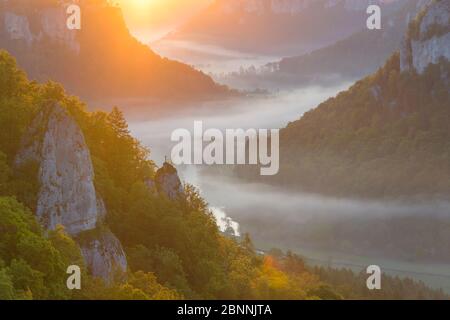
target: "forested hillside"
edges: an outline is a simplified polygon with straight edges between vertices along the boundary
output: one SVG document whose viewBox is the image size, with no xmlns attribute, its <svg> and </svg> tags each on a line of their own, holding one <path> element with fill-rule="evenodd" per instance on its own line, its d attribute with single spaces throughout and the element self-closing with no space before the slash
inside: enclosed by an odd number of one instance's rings
<svg viewBox="0 0 450 320">
<path fill-rule="evenodd" d="M 188 185 L 179 199 L 170 199 L 165 195 L 151 192 L 144 182 L 154 176 L 154 164 L 148 159 L 149 152 L 130 136 L 121 112 L 117 108 L 110 114 L 101 112 L 87 113 L 84 104 L 74 97 L 68 96 L 60 85 L 50 82 L 43 85 L 28 81 L 24 73 L 17 69 L 13 58 L 3 50 L 0 55 L 0 185 L 0 298 L 5 299 L 164 299 L 187 298 L 274 298 L 297 299 L 321 297 L 309 291 L 322 285 L 321 280 L 306 271 L 301 273 L 301 277 L 295 277 L 283 272 L 263 257 L 256 255 L 248 237 L 240 244 L 221 235 L 205 203 L 194 189 Z M 47 233 L 39 226 L 34 215 L 39 184 L 35 165 L 31 164 L 19 170 L 14 166 L 14 158 L 20 146 L 21 138 L 35 115 L 48 101 L 56 101 L 74 117 L 82 129 L 93 158 L 96 189 L 104 199 L 108 212 L 106 219 L 97 230 L 84 232 L 72 239 L 61 226 Z M 126 281 L 122 278 L 108 284 L 99 279 L 93 279 L 85 271 L 81 291 L 68 291 L 65 285 L 67 266 L 73 264 L 84 266 L 78 243 L 103 227 L 109 227 L 117 235 L 125 249 L 129 265 Z"/>
<path fill-rule="evenodd" d="M 66 8 L 71 2 L 55 0 L 13 1 L 8 0 L 0 2 L 0 46 L 13 54 L 22 68 L 26 70 L 30 78 L 40 81 L 51 80 L 61 82 L 70 93 L 90 99 L 131 98 L 148 98 L 169 100 L 190 99 L 207 99 L 225 96 L 231 94 L 228 88 L 217 84 L 208 76 L 185 64 L 164 58 L 156 54 L 147 46 L 141 43 L 130 34 L 120 8 L 105 0 L 82 0 L 78 2 L 81 9 L 81 30 L 69 30 L 66 26 L 67 15 Z"/>
<path fill-rule="evenodd" d="M 284 128 L 280 134 L 280 171 L 278 175 L 264 180 L 287 187 L 325 194 L 372 197 L 392 197 L 418 195 L 450 196 L 450 72 L 449 51 L 450 31 L 449 27 L 450 13 L 450 2 L 437 0 L 430 3 L 410 24 L 399 53 L 393 54 L 377 72 L 355 83 L 351 88 L 324 102 Z"/>
<path fill-rule="evenodd" d="M 357 82 L 350 88 L 327 100 L 289 124 L 280 133 L 280 172 L 274 177 L 261 177 L 257 169 L 248 166 L 237 168 L 237 175 L 251 180 L 275 185 L 304 199 L 305 193 L 322 201 L 350 202 L 358 209 L 353 212 L 351 207 L 341 210 L 326 206 L 311 210 L 306 203 L 292 211 L 296 214 L 285 222 L 277 217 L 268 219 L 252 219 L 251 227 L 255 240 L 261 239 L 261 234 L 270 239 L 279 240 L 279 245 L 311 246 L 316 249 L 360 255 L 369 255 L 415 262 L 448 262 L 450 258 L 448 249 L 449 231 L 448 201 L 450 197 L 450 64 L 450 0 L 432 1 L 411 23 L 398 53 L 393 53 L 379 70 Z M 275 222 L 284 237 L 276 237 L 271 227 Z M 309 212 L 312 216 L 305 224 L 302 219 Z"/>
<path fill-rule="evenodd" d="M 264 179 L 268 183 L 279 184 L 286 187 L 327 194 L 375 197 L 392 197 L 406 195 L 450 195 L 450 112 L 449 81 L 450 63 L 444 59 L 437 65 L 430 65 L 422 75 L 415 72 L 400 73 L 400 55 L 395 53 L 378 72 L 358 82 L 348 90 L 321 104 L 315 109 L 306 113 L 297 121 L 290 123 L 280 134 L 280 173 L 276 176 Z M 255 169 L 254 177 L 260 180 Z"/>
<path fill-rule="evenodd" d="M 180 299 L 184 298 L 275 299 L 341 299 L 343 295 L 321 279 L 319 275 L 305 268 L 302 259 L 294 256 L 263 256 L 256 254 L 249 236 L 238 242 L 225 237 L 220 233 L 206 204 L 193 187 L 187 185 L 178 198 L 172 199 L 163 194 L 152 192 L 144 182 L 155 176 L 155 167 L 149 159 L 149 152 L 129 134 L 126 122 L 117 108 L 110 113 L 86 111 L 86 106 L 78 99 L 65 93 L 63 87 L 51 81 L 43 85 L 28 81 L 24 73 L 16 67 L 14 59 L 3 50 L 0 55 L 0 177 L 0 299 Z M 13 163 L 21 143 L 21 138 L 35 115 L 49 102 L 57 102 L 75 119 L 83 131 L 93 159 L 96 189 L 104 199 L 108 214 L 95 231 L 84 232 L 75 237 L 70 237 L 61 225 L 47 232 L 39 225 L 34 214 L 39 183 L 36 167 L 32 162 L 19 170 Z M 127 273 L 108 283 L 99 278 L 92 278 L 87 271 L 78 245 L 93 232 L 99 232 L 104 228 L 110 228 L 117 236 L 125 249 L 129 267 Z M 82 290 L 69 291 L 65 286 L 67 265 L 81 265 L 83 272 Z M 434 291 L 424 291 L 424 297 L 446 297 Z"/>
</svg>

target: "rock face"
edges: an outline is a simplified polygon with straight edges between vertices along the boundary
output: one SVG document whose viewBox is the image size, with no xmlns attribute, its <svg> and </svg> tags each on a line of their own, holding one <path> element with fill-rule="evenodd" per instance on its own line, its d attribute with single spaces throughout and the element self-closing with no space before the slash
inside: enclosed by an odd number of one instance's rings
<svg viewBox="0 0 450 320">
<path fill-rule="evenodd" d="M 414 70 L 421 75 L 429 64 L 437 64 L 441 58 L 450 59 L 450 0 L 441 0 L 439 1 L 434 1 L 426 8 L 424 12 L 417 17 L 416 20 L 411 23 L 409 33 L 403 42 L 400 52 L 401 71 Z"/>
<path fill-rule="evenodd" d="M 81 250 L 83 256 L 91 274 L 96 277 L 99 277 L 111 281 L 113 277 L 121 276 L 127 268 L 127 261 L 120 242 L 109 230 L 101 230 L 92 235 L 87 235 L 85 239 L 80 240 Z"/>
<path fill-rule="evenodd" d="M 94 173 L 90 153 L 81 130 L 65 109 L 56 104 L 51 104 L 41 110 L 32 123 L 22 142 L 22 147 L 17 156 L 15 163 L 18 168 L 31 161 L 38 164 L 38 178 L 40 185 L 38 196 L 36 214 L 39 221 L 45 229 L 54 230 L 58 224 L 63 225 L 69 234 L 76 237 L 83 232 L 96 229 L 99 222 L 103 220 L 106 214 L 106 209 L 103 200 L 97 195 L 94 185 Z M 110 233 L 96 240 L 95 245 L 91 245 L 81 248 L 89 268 L 93 270 L 95 276 L 100 276 L 107 279 L 112 269 L 111 265 L 118 265 L 124 272 L 126 268 L 126 259 L 119 241 Z M 105 253 L 100 257 L 97 253 L 101 251 Z M 95 262 L 95 268 L 91 263 Z"/>
<path fill-rule="evenodd" d="M 95 229 L 99 215 L 97 205 L 97 198 L 94 186 L 94 174 L 90 154 L 81 131 L 78 126 L 62 107 L 56 106 L 46 107 L 33 122 L 29 133 L 24 139 L 23 145 L 28 145 L 19 154 L 16 160 L 17 165 L 33 160 L 39 163 L 39 179 L 41 187 L 38 195 L 37 212 L 38 219 L 45 228 L 54 230 L 57 224 L 63 225 L 69 234 L 74 235 L 86 230 Z"/>
<path fill-rule="evenodd" d="M 74 30 L 69 30 L 66 25 L 67 16 L 66 11 L 67 6 L 72 3 L 60 0 L 49 6 L 40 10 L 39 14 L 34 16 L 34 19 L 30 19 L 31 13 L 28 14 L 21 9 L 16 9 L 10 0 L 6 0 L 3 5 L 8 6 L 8 10 L 0 14 L 0 32 L 3 26 L 5 35 L 11 40 L 21 41 L 25 42 L 28 46 L 38 43 L 44 39 L 48 39 L 60 43 L 73 52 L 78 54 L 80 50 L 80 45 L 77 40 L 77 32 Z M 29 27 L 33 24 L 33 28 Z"/>
<path fill-rule="evenodd" d="M 65 10 L 70 3 L 65 1 L 58 1 L 52 6 L 42 9 L 37 19 L 30 21 L 30 17 L 22 13 L 22 10 L 13 6 L 8 0 L 2 5 L 7 5 L 11 8 L 2 15 L 0 12 L 0 26 L 2 23 L 6 34 L 11 40 L 23 41 L 29 46 L 39 42 L 45 38 L 53 40 L 63 44 L 75 53 L 79 53 L 80 49 L 80 45 L 77 40 L 77 36 L 76 31 L 70 30 L 66 27 L 67 14 Z M 33 28 L 29 27 L 33 24 Z"/>
<path fill-rule="evenodd" d="M 12 40 L 24 40 L 27 45 L 31 45 L 34 39 L 34 37 L 30 30 L 29 23 L 27 17 L 14 14 L 10 12 L 4 12 L 4 24 L 6 32 Z"/>
<path fill-rule="evenodd" d="M 175 167 L 167 162 L 165 162 L 161 168 L 156 172 L 155 181 L 156 187 L 159 193 L 166 195 L 169 199 L 174 200 L 180 197 L 184 193 L 182 184 Z"/>
</svg>

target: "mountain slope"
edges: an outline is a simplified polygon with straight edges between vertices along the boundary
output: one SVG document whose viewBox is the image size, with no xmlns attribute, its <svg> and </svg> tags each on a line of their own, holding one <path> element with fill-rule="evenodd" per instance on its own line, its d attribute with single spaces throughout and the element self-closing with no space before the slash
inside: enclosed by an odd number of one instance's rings
<svg viewBox="0 0 450 320">
<path fill-rule="evenodd" d="M 110 113 L 85 111 L 83 104 L 76 98 L 65 94 L 63 88 L 54 83 L 38 84 L 28 81 L 24 73 L 17 69 L 14 59 L 4 51 L 0 51 L 0 199 L 0 299 L 159 299 L 203 298 L 218 299 L 301 299 L 321 296 L 308 291 L 321 288 L 322 283 L 315 279 L 306 284 L 256 255 L 248 238 L 239 243 L 221 234 L 206 204 L 193 187 L 186 187 L 181 193 L 176 169 L 167 165 L 157 171 L 144 148 L 130 135 L 122 113 L 116 108 Z M 66 286 L 67 268 L 72 265 L 79 266 L 82 272 L 82 290 L 69 290 Z M 303 268 L 296 273 L 307 278 L 313 277 Z M 158 192 L 150 187 L 152 181 Z M 108 281 L 106 286 L 102 278 Z"/>
<path fill-rule="evenodd" d="M 112 112 L 87 112 L 83 103 L 75 97 L 66 95 L 62 87 L 54 83 L 40 84 L 28 81 L 24 73 L 16 67 L 14 59 L 4 51 L 0 52 L 0 185 L 0 299 L 71 299 L 118 300 L 211 299 L 248 299 L 252 300 L 289 299 L 334 299 L 363 297 L 369 299 L 429 298 L 442 299 L 449 298 L 443 292 L 430 289 L 421 283 L 390 277 L 383 277 L 384 286 L 396 288 L 379 292 L 359 292 L 360 282 L 358 275 L 346 271 L 346 280 L 351 286 L 340 287 L 342 277 L 331 270 L 310 271 L 301 258 L 292 254 L 268 253 L 264 257 L 256 253 L 249 236 L 241 240 L 225 238 L 219 231 L 206 203 L 192 186 L 186 186 L 180 193 L 176 169 L 167 165 L 156 172 L 146 150 L 130 134 L 122 113 L 115 107 Z M 120 264 L 124 262 L 124 250 L 128 264 L 125 277 L 114 278 L 108 285 L 96 276 L 101 261 L 116 255 Z M 67 290 L 67 266 L 80 266 L 82 273 L 82 290 Z M 43 204 L 53 204 L 50 221 L 56 219 L 67 227 L 58 224 L 54 230 L 42 230 L 51 225 L 33 213 Z M 84 212 L 86 202 L 93 217 L 100 219 L 80 232 L 74 216 Z M 18 152 L 21 160 L 26 154 L 31 156 L 27 164 L 15 165 Z M 43 127 L 30 125 L 45 120 L 44 114 L 50 116 Z M 336 286 L 328 286 L 327 281 L 337 281 Z M 53 190 L 50 194 L 45 190 L 39 190 L 44 186 Z M 95 208 L 100 196 L 104 203 Z M 110 228 L 118 238 L 113 237 L 106 226 Z M 49 173 L 53 178 L 47 184 Z M 100 215 L 104 208 L 108 214 Z M 350 296 L 348 290 L 356 290 Z"/>
<path fill-rule="evenodd" d="M 424 1 L 420 0 L 415 1 L 411 0 L 400 9 L 389 16 L 383 15 L 383 24 L 381 30 L 369 30 L 365 28 L 345 39 L 325 48 L 317 50 L 305 55 L 301 56 L 286 58 L 280 61 L 276 67 L 278 73 L 293 77 L 298 76 L 299 79 L 316 79 L 322 76 L 335 76 L 343 78 L 360 78 L 375 71 L 375 70 L 383 65 L 386 60 L 392 53 L 400 48 L 401 41 L 407 29 L 410 17 L 414 17 L 423 5 Z"/>
<path fill-rule="evenodd" d="M 380 0 L 267 0 L 253 0 L 249 1 L 237 0 L 218 0 L 185 25 L 168 35 L 164 40 L 174 40 L 189 41 L 203 44 L 214 45 L 233 50 L 271 55 L 275 54 L 284 56 L 297 55 L 331 44 L 352 34 L 366 25 L 367 14 L 366 9 L 370 3 L 375 3 L 380 5 L 386 15 L 407 1 L 403 0 L 384 1 Z"/>
<path fill-rule="evenodd" d="M 418 25 L 419 34 L 416 41 L 409 34 L 405 41 L 408 45 L 390 58 L 383 68 L 374 74 L 358 82 L 348 90 L 325 102 L 288 125 L 280 134 L 280 172 L 276 177 L 264 179 L 268 182 L 319 193 L 384 197 L 425 194 L 450 196 L 450 108 L 450 102 L 449 23 L 450 1 L 437 1 L 411 24 L 411 29 Z"/>
<path fill-rule="evenodd" d="M 307 84 L 332 84 L 359 79 L 374 72 L 381 67 L 393 52 L 399 49 L 411 18 L 415 16 L 431 0 L 410 0 L 397 8 L 389 14 L 382 13 L 382 30 L 368 30 L 365 26 L 349 36 L 330 45 L 299 56 L 286 57 L 276 62 L 272 62 L 258 68 L 252 67 L 228 74 L 217 78 L 222 84 L 250 84 L 246 87 L 267 89 L 280 88 L 289 88 Z"/>
<path fill-rule="evenodd" d="M 105 0 L 83 0 L 79 2 L 81 9 L 81 30 L 69 30 L 66 26 L 67 15 L 64 10 L 71 2 L 54 0 L 18 1 L 5 0 L 0 3 L 0 47 L 6 49 L 16 57 L 19 63 L 29 74 L 31 78 L 41 81 L 52 80 L 60 82 L 72 93 L 91 98 L 144 97 L 180 99 L 190 98 L 195 99 L 228 94 L 227 88 L 215 84 L 211 78 L 187 65 L 160 57 L 131 36 L 126 26 L 120 9 L 111 5 Z"/>
</svg>

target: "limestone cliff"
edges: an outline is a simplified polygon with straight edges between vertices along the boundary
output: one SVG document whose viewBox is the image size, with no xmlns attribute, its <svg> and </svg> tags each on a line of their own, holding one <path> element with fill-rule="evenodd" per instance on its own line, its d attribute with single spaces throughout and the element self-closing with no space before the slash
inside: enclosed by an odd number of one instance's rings
<svg viewBox="0 0 450 320">
<path fill-rule="evenodd" d="M 77 31 L 69 30 L 66 26 L 66 20 L 67 18 L 66 9 L 70 2 L 60 1 L 57 4 L 42 8 L 38 14 L 30 18 L 30 13 L 23 10 L 19 9 L 8 3 L 10 11 L 5 10 L 2 14 L 0 11 L 0 32 L 3 26 L 3 36 L 12 40 L 19 41 L 23 41 L 29 46 L 38 44 L 44 40 L 48 39 L 59 43 L 63 45 L 74 53 L 78 54 L 80 50 L 80 45 L 77 39 Z"/>
<path fill-rule="evenodd" d="M 82 254 L 88 267 L 89 271 L 93 276 L 102 278 L 110 281 L 114 278 L 122 276 L 127 269 L 127 260 L 120 241 L 107 229 L 101 229 L 88 232 L 77 239 L 80 244 Z"/>
<path fill-rule="evenodd" d="M 174 200 L 183 195 L 184 191 L 183 190 L 183 186 L 179 177 L 177 171 L 174 166 L 166 162 L 165 162 L 161 168 L 156 172 L 155 179 L 156 188 L 159 193 L 166 195 L 170 199 Z"/>
<path fill-rule="evenodd" d="M 20 165 L 31 160 L 39 163 L 39 179 L 41 188 L 38 194 L 37 216 L 42 225 L 47 229 L 55 229 L 57 224 L 63 225 L 69 234 L 74 235 L 82 231 L 92 229 L 96 227 L 98 216 L 98 201 L 94 185 L 94 174 L 89 151 L 84 140 L 83 134 L 75 122 L 64 109 L 56 105 L 45 107 L 38 115 L 32 124 L 22 143 L 23 147 L 16 158 L 16 164 Z"/>
<path fill-rule="evenodd" d="M 450 59 L 450 0 L 437 0 L 428 5 L 411 24 L 408 33 L 403 42 L 400 52 L 401 71 L 414 70 L 420 74 L 424 71 L 429 64 L 434 64 L 438 63 L 440 59 Z"/>
<path fill-rule="evenodd" d="M 65 109 L 56 104 L 50 104 L 40 111 L 30 126 L 22 141 L 22 147 L 17 156 L 15 163 L 19 167 L 31 161 L 38 165 L 38 180 L 41 186 L 37 196 L 36 216 L 38 220 L 45 229 L 54 230 L 58 224 L 64 226 L 69 235 L 76 236 L 83 232 L 96 229 L 99 223 L 106 214 L 105 204 L 96 191 L 94 185 L 94 172 L 90 154 L 82 132 L 78 125 Z M 113 266 L 117 265 L 122 271 L 126 271 L 126 258 L 119 242 L 113 234 L 109 233 L 87 243 L 81 243 L 82 252 L 89 268 L 95 276 L 100 276 L 107 280 L 112 274 Z"/>
</svg>

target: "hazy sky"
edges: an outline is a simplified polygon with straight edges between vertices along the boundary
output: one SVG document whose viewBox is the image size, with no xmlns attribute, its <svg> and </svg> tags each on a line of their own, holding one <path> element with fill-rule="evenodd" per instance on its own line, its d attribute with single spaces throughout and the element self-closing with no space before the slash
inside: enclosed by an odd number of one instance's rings
<svg viewBox="0 0 450 320">
<path fill-rule="evenodd" d="M 141 41 L 147 42 L 154 41 L 185 21 L 194 14 L 214 0 L 114 0 L 122 6 L 128 25 L 133 34 L 138 37 Z"/>
</svg>

